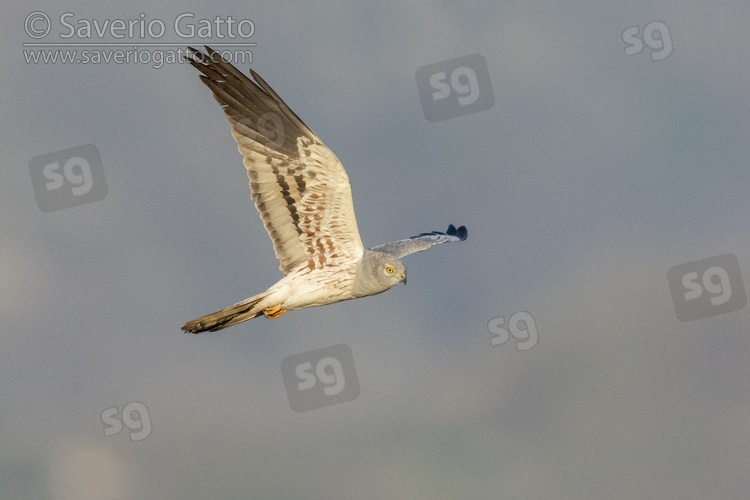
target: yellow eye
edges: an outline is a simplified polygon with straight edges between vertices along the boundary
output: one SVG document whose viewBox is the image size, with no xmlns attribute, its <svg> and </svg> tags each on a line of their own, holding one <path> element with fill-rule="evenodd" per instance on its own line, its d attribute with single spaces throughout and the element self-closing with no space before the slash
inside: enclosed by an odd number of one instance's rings
<svg viewBox="0 0 750 500">
<path fill-rule="evenodd" d="M 387 266 L 386 271 L 388 274 L 393 274 L 394 270 L 392 267 L 388 267 Z"/>
</svg>

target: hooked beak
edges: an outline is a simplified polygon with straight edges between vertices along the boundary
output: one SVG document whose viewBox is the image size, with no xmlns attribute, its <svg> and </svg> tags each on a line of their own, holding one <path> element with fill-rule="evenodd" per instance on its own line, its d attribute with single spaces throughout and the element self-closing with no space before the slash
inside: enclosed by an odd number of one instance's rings
<svg viewBox="0 0 750 500">
<path fill-rule="evenodd" d="M 406 274 L 405 270 L 403 274 L 402 272 L 402 279 L 399 281 L 402 282 L 405 286 L 407 282 L 407 280 Z"/>
</svg>

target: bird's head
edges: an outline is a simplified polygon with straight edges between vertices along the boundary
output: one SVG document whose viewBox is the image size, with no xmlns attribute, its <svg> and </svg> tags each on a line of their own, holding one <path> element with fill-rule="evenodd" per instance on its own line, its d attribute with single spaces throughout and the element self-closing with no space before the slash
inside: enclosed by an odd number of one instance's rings
<svg viewBox="0 0 750 500">
<path fill-rule="evenodd" d="M 354 293 L 358 296 L 365 296 L 380 293 L 389 289 L 400 283 L 406 284 L 406 269 L 399 259 L 389 254 L 382 252 L 366 250 L 363 256 L 358 269 L 354 285 Z"/>
<path fill-rule="evenodd" d="M 381 267 L 383 273 L 387 280 L 395 285 L 399 283 L 407 283 L 406 269 L 399 259 L 389 256 L 391 258 L 384 261 Z"/>
</svg>

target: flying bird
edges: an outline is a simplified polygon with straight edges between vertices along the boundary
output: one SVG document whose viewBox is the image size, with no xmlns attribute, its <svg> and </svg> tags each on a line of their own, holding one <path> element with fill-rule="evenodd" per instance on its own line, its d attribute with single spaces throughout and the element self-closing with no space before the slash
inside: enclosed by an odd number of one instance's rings
<svg viewBox="0 0 750 500">
<path fill-rule="evenodd" d="M 270 237 L 284 277 L 265 291 L 222 310 L 188 322 L 181 328 L 187 333 L 217 331 L 262 315 L 268 318 L 276 318 L 291 310 L 323 305 L 378 294 L 407 281 L 406 270 L 400 259 L 438 244 L 466 240 L 467 228 L 450 225 L 445 232 L 431 232 L 367 249 L 363 248 L 355 218 L 349 179 L 339 160 L 256 72 L 250 69 L 252 81 L 208 46 L 205 53 L 189 47 L 189 63 L 202 73 L 200 77 L 224 110 L 248 173 L 250 189 L 264 226 Z"/>
</svg>

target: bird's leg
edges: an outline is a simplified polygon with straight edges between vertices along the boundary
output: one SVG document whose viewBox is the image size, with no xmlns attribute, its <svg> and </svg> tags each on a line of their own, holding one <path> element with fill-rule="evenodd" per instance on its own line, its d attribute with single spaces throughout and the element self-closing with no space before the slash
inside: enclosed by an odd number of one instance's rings
<svg viewBox="0 0 750 500">
<path fill-rule="evenodd" d="M 272 319 L 276 318 L 280 316 L 286 312 L 286 310 L 281 309 L 281 304 L 267 307 L 264 310 L 264 314 L 266 318 Z"/>
</svg>

